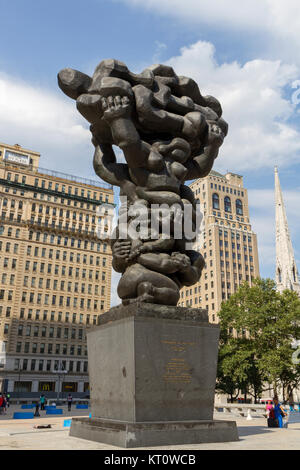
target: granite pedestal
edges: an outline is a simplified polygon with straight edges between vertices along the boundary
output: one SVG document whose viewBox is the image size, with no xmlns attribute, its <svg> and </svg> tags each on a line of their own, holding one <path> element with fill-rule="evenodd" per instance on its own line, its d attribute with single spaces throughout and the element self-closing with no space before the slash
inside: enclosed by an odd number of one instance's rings
<svg viewBox="0 0 300 470">
<path fill-rule="evenodd" d="M 100 317 L 98 326 L 87 331 L 92 418 L 73 418 L 70 435 L 122 447 L 140 447 L 209 442 L 221 442 L 238 440 L 235 422 L 213 421 L 214 392 L 215 388 L 219 332 L 218 326 L 208 323 L 206 310 L 138 303 L 125 306 L 115 307 Z"/>
</svg>

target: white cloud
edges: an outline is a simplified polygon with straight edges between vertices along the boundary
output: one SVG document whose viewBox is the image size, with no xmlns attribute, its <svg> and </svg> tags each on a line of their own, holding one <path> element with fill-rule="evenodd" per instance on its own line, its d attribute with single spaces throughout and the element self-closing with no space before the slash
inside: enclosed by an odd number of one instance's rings
<svg viewBox="0 0 300 470">
<path fill-rule="evenodd" d="M 214 0 L 214 2 L 208 2 L 204 0 L 179 0 L 119 0 L 134 6 L 141 6 L 151 11 L 156 11 L 160 14 L 175 17 L 195 23 L 200 23 L 205 22 L 211 24 L 215 24 L 223 22 L 231 27 L 237 24 L 241 27 L 245 27 L 252 23 L 256 23 L 258 27 L 262 27 L 265 18 L 269 12 L 269 8 L 266 0 L 244 0 L 242 4 L 237 8 L 236 0 Z"/>
<path fill-rule="evenodd" d="M 211 26 L 222 31 L 240 31 L 242 36 L 246 32 L 254 34 L 259 33 L 270 37 L 268 41 L 261 44 L 261 49 L 268 48 L 269 45 L 273 43 L 277 53 L 287 54 L 296 61 L 299 61 L 298 53 L 300 42 L 299 32 L 300 28 L 299 0 L 243 0 L 241 3 L 236 0 L 215 0 L 211 2 L 203 0 L 118 0 L 135 7 L 141 7 L 163 16 L 172 17 L 191 24 Z"/>
<path fill-rule="evenodd" d="M 118 305 L 121 303 L 121 300 L 118 295 L 117 290 L 118 284 L 121 277 L 121 274 L 116 272 L 113 270 L 112 269 L 111 286 L 111 307 Z"/>
<path fill-rule="evenodd" d="M 80 116 L 76 109 L 75 102 L 57 93 L 32 85 L 0 72 L 0 140 L 5 143 L 12 144 L 18 143 L 23 146 L 41 153 L 41 166 L 52 169 L 88 176 L 93 176 L 92 163 L 93 148 L 90 142 L 88 126 Z"/>
<path fill-rule="evenodd" d="M 235 171 L 243 171 L 271 167 L 277 164 L 282 166 L 292 164 L 300 161 L 300 132 L 289 123 L 288 119 L 295 116 L 295 106 L 284 97 L 284 88 L 293 84 L 299 72 L 297 66 L 284 64 L 279 61 L 261 60 L 253 60 L 243 64 L 236 62 L 218 64 L 215 58 L 215 48 L 211 43 L 199 41 L 190 46 L 181 48 L 179 55 L 169 59 L 168 64 L 172 66 L 178 75 L 186 75 L 195 79 L 204 95 L 211 94 L 218 98 L 222 104 L 224 112 L 224 118 L 229 122 L 229 133 L 221 150 L 216 166 L 220 171 L 231 169 Z"/>
<path fill-rule="evenodd" d="M 253 231 L 257 233 L 258 239 L 259 258 L 261 274 L 264 278 L 265 276 L 274 277 L 276 260 L 275 243 L 275 210 L 274 189 L 253 189 L 248 191 L 251 220 Z M 300 240 L 299 236 L 300 228 L 299 210 L 300 202 L 300 195 L 299 191 L 293 190 L 284 190 L 283 195 L 291 237 L 295 254 L 296 262 L 300 270 Z"/>
</svg>

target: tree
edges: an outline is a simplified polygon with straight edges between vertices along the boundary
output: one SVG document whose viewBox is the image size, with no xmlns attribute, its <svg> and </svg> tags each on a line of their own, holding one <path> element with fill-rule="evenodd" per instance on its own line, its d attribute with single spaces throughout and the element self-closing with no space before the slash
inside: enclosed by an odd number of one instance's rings
<svg viewBox="0 0 300 470">
<path fill-rule="evenodd" d="M 229 300 L 223 303 L 219 314 L 221 331 L 220 340 L 218 379 L 221 384 L 231 378 L 236 384 L 236 388 L 244 387 L 247 393 L 253 394 L 255 401 L 263 389 L 263 382 L 271 383 L 276 394 L 279 386 L 292 389 L 299 385 L 300 375 L 300 369 L 293 364 L 292 359 L 293 350 L 292 345 L 293 340 L 298 340 L 300 336 L 300 300 L 295 292 L 287 290 L 281 294 L 276 291 L 275 281 L 268 279 L 255 279 L 251 288 L 247 282 L 242 284 L 238 291 L 231 296 Z"/>
</svg>

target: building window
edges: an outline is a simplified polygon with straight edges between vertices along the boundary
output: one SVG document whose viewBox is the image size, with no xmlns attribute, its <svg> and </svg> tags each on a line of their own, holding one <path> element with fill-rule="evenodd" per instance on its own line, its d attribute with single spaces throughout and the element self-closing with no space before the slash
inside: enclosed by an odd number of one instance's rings
<svg viewBox="0 0 300 470">
<path fill-rule="evenodd" d="M 243 215 L 243 208 L 242 201 L 239 199 L 237 199 L 236 202 L 236 214 L 239 215 Z"/>
<path fill-rule="evenodd" d="M 229 197 L 227 195 L 224 199 L 224 206 L 225 212 L 231 212 L 231 201 Z"/>
<path fill-rule="evenodd" d="M 219 195 L 215 193 L 214 193 L 212 197 L 213 205 L 213 209 L 215 209 L 219 210 L 220 208 L 219 199 Z"/>
</svg>

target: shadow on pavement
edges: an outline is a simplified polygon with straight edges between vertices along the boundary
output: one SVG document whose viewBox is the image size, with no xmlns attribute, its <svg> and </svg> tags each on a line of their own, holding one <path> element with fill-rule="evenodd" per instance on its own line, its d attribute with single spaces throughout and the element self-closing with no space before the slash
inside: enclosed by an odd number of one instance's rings
<svg viewBox="0 0 300 470">
<path fill-rule="evenodd" d="M 238 433 L 240 438 L 244 436 L 262 434 L 274 432 L 275 429 L 268 428 L 267 426 L 238 426 Z"/>
</svg>

